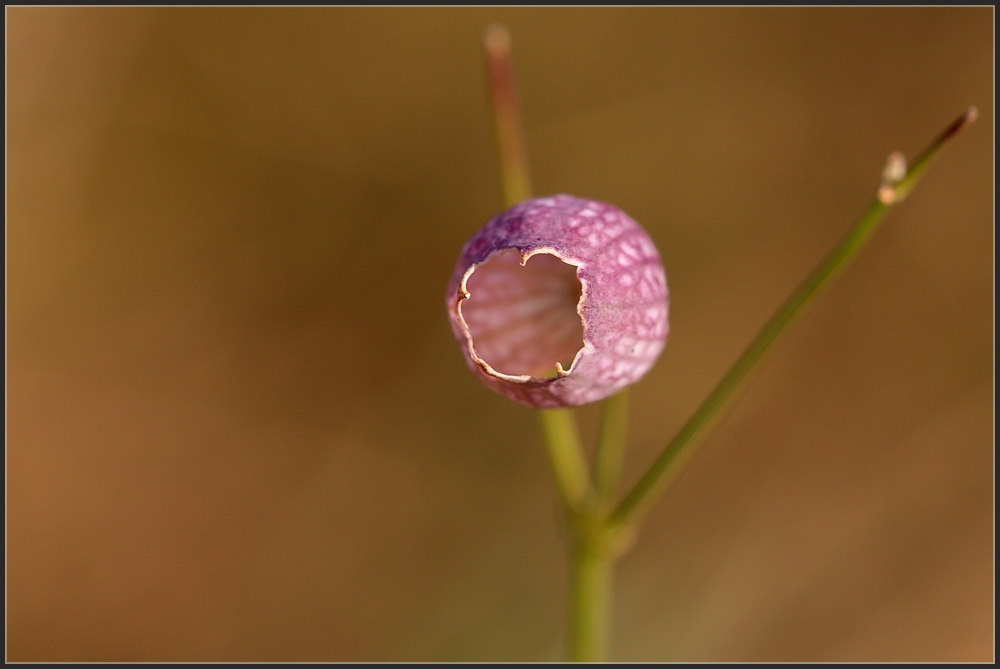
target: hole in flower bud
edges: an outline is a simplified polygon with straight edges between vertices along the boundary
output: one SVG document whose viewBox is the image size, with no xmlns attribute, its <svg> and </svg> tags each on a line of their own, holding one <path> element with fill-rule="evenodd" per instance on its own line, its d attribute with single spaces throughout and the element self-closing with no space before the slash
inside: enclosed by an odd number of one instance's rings
<svg viewBox="0 0 1000 669">
<path fill-rule="evenodd" d="M 556 376 L 558 363 L 568 371 L 577 353 L 583 346 L 583 323 L 577 310 L 583 287 L 577 276 L 577 268 L 548 253 L 536 253 L 522 267 L 519 252 L 504 252 L 494 256 L 474 269 L 464 285 L 469 297 L 460 304 L 460 312 L 467 326 L 475 354 L 496 372 L 513 376 L 529 375 L 535 377 Z"/>
</svg>

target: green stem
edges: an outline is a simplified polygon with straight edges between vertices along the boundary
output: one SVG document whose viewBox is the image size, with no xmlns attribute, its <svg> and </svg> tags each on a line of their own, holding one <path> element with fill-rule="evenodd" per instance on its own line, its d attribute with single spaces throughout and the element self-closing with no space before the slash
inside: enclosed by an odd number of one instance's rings
<svg viewBox="0 0 1000 669">
<path fill-rule="evenodd" d="M 568 510 L 575 511 L 580 509 L 589 493 L 590 487 L 586 465 L 583 457 L 576 423 L 570 409 L 549 409 L 538 411 L 546 441 L 549 457 L 552 465 L 558 491 Z"/>
<path fill-rule="evenodd" d="M 573 516 L 576 544 L 571 560 L 572 571 L 571 592 L 569 656 L 572 661 L 591 662 L 607 662 L 609 648 L 614 568 L 617 554 L 606 524 L 606 516 L 613 504 L 620 477 L 628 423 L 629 395 L 627 388 L 604 401 L 601 426 L 594 460 L 593 483 L 593 496 L 589 503 Z"/>
<path fill-rule="evenodd" d="M 601 429 L 595 454 L 593 479 L 597 506 L 603 510 L 610 510 L 619 484 L 628 424 L 629 398 L 628 387 L 604 401 Z"/>
<path fill-rule="evenodd" d="M 901 201 L 909 193 L 950 140 L 963 127 L 976 118 L 976 109 L 972 107 L 942 133 L 916 161 L 907 173 L 901 154 L 892 154 L 883 173 L 883 179 L 876 195 L 866 212 L 779 308 L 716 387 L 611 515 L 608 521 L 610 529 L 621 530 L 634 524 L 675 478 L 682 467 L 693 455 L 702 437 L 731 397 L 758 365 L 778 337 L 817 293 L 845 268 L 864 246 L 891 207 Z"/>
<path fill-rule="evenodd" d="M 572 599 L 570 629 L 570 660 L 580 662 L 602 662 L 607 660 L 610 631 L 610 605 L 614 560 L 611 553 L 601 548 L 589 547 L 578 547 L 573 556 L 571 592 Z"/>
<path fill-rule="evenodd" d="M 570 565 L 571 583 L 569 634 L 571 659 L 579 661 L 596 661 L 605 659 L 608 643 L 614 555 L 609 549 L 609 535 L 604 522 L 605 506 L 594 508 L 595 491 L 587 471 L 574 417 L 568 408 L 538 411 L 557 486 L 573 537 Z M 509 207 L 531 197 L 530 176 L 514 80 L 509 32 L 501 26 L 495 25 L 488 28 L 484 39 L 488 77 L 498 145 L 501 183 L 504 206 Z M 604 494 L 612 495 L 618 479 L 627 408 L 627 396 L 620 394 L 619 399 L 608 400 L 596 464 L 596 478 Z"/>
</svg>

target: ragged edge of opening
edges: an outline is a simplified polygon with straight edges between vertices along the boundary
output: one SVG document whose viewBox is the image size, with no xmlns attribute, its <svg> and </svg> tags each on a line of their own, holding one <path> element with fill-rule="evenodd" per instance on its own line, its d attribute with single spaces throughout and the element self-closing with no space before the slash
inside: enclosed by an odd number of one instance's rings
<svg viewBox="0 0 1000 669">
<path fill-rule="evenodd" d="M 516 248 L 498 249 L 492 252 L 479 263 L 472 263 L 462 277 L 457 293 L 456 312 L 459 324 L 467 343 L 469 353 L 474 362 L 480 366 L 487 375 L 507 382 L 518 383 L 538 382 L 551 383 L 571 375 L 584 355 L 594 348 L 587 337 L 588 324 L 583 315 L 583 307 L 588 295 L 588 282 L 580 277 L 581 262 L 567 258 L 551 247 L 542 247 L 526 252 L 519 252 Z M 519 253 L 521 257 L 520 264 L 523 268 L 530 258 L 538 254 L 548 254 L 571 266 L 576 268 L 576 277 L 581 285 L 581 293 L 576 310 L 583 327 L 582 341 L 583 345 L 577 352 L 568 369 L 564 369 L 559 361 L 555 363 L 556 377 L 537 377 L 529 375 L 507 375 L 496 370 L 477 354 L 470 331 L 462 313 L 462 303 L 472 296 L 467 289 L 467 282 L 479 265 L 485 264 L 496 255 L 511 251 Z"/>
</svg>

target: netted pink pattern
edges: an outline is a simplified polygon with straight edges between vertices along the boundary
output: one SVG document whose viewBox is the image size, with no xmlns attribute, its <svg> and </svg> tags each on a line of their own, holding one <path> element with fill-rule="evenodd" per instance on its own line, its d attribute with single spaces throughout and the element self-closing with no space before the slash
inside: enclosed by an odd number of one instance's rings
<svg viewBox="0 0 1000 669">
<path fill-rule="evenodd" d="M 645 231 L 622 211 L 608 204 L 564 195 L 527 200 L 494 217 L 467 242 L 459 258 L 448 289 L 447 303 L 451 325 L 468 365 L 488 386 L 509 398 L 535 408 L 574 406 L 598 401 L 639 380 L 649 371 L 664 347 L 668 331 L 668 288 L 659 254 Z M 569 369 L 555 365 L 573 356 Z M 577 336 L 582 325 L 582 344 Z"/>
</svg>

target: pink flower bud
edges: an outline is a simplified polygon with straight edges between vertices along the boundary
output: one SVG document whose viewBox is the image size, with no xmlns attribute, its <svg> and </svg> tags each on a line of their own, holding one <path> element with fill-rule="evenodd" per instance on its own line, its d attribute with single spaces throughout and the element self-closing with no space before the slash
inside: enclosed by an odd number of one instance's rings
<svg viewBox="0 0 1000 669">
<path fill-rule="evenodd" d="M 642 378 L 652 367 L 664 347 L 668 331 L 668 291 L 660 256 L 646 232 L 622 211 L 608 204 L 564 195 L 527 200 L 495 216 L 465 244 L 448 288 L 447 303 L 451 325 L 469 367 L 492 389 L 509 398 L 536 409 L 582 405 L 603 399 Z"/>
</svg>

